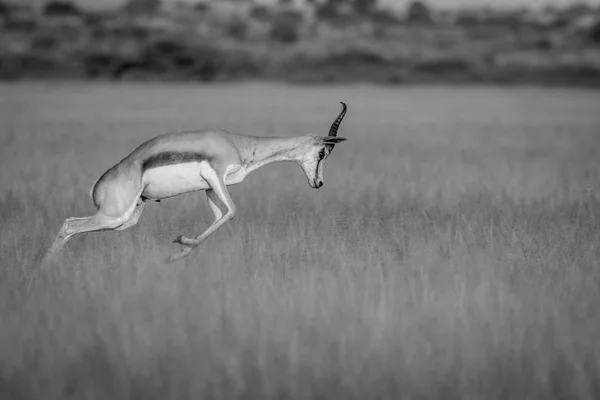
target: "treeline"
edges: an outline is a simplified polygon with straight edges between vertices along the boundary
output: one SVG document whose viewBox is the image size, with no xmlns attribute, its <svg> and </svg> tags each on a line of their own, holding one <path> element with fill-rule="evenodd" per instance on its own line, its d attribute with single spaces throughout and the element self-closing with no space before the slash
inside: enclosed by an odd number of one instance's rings
<svg viewBox="0 0 600 400">
<path fill-rule="evenodd" d="M 130 0 L 117 9 L 84 9 L 69 0 L 51 0 L 37 8 L 0 0 L 0 79 L 46 78 L 133 80 L 174 80 L 227 81 L 241 79 L 269 79 L 320 83 L 325 82 L 368 82 L 397 84 L 419 82 L 484 82 L 600 85 L 600 9 L 581 4 L 563 8 L 526 9 L 501 11 L 482 8 L 450 10 L 435 10 L 422 1 L 413 1 L 404 9 L 386 9 L 375 0 L 279 1 L 270 6 L 247 0 L 200 1 L 196 3 L 163 2 L 159 0 Z"/>
</svg>

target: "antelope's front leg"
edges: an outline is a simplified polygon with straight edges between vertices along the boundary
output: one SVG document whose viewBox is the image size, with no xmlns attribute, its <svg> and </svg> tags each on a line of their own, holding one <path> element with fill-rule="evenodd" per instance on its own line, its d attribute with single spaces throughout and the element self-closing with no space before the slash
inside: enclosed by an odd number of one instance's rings
<svg viewBox="0 0 600 400">
<path fill-rule="evenodd" d="M 209 200 L 209 204 L 215 215 L 215 221 L 203 233 L 192 239 L 186 237 L 182 235 L 176 238 L 173 242 L 183 245 L 187 247 L 169 257 L 168 262 L 171 263 L 187 256 L 192 250 L 198 246 L 211 235 L 220 227 L 235 216 L 236 208 L 227 190 L 222 177 L 212 176 L 204 177 L 211 186 L 212 190 L 207 190 L 207 195 Z M 221 209 L 216 205 L 219 201 L 225 205 L 227 212 L 223 215 Z"/>
<path fill-rule="evenodd" d="M 214 219 L 211 227 L 217 223 L 223 216 L 223 213 L 221 209 L 224 205 L 219 206 L 220 201 L 215 193 L 213 189 L 207 189 L 206 192 L 208 203 L 214 216 Z M 186 246 L 197 246 L 209 236 L 205 234 L 210 230 L 210 226 L 203 234 L 196 238 L 188 238 L 183 235 L 181 235 L 174 239 L 173 242 Z"/>
</svg>

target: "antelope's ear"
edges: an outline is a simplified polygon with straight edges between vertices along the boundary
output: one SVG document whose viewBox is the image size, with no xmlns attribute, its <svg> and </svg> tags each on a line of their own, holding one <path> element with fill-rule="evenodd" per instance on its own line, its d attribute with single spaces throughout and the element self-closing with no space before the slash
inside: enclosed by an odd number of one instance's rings
<svg viewBox="0 0 600 400">
<path fill-rule="evenodd" d="M 335 144 L 347 141 L 347 139 L 343 137 L 332 136 L 322 137 L 322 142 L 326 144 Z"/>
</svg>

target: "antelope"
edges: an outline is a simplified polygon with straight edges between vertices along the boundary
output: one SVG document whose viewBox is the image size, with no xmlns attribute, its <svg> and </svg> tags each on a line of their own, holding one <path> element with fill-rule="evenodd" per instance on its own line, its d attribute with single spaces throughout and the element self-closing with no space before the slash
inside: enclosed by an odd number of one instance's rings
<svg viewBox="0 0 600 400">
<path fill-rule="evenodd" d="M 261 137 L 230 133 L 221 129 L 211 129 L 162 134 L 146 141 L 126 157 L 105 172 L 93 185 L 90 195 L 98 211 L 93 216 L 79 218 L 75 217 L 66 219 L 43 260 L 43 266 L 57 254 L 70 238 L 81 233 L 110 230 L 118 231 L 133 227 L 138 222 L 147 200 L 157 201 L 193 191 L 205 191 L 209 206 L 214 216 L 214 221 L 201 235 L 191 238 L 180 235 L 172 241 L 183 246 L 180 251 L 167 257 L 166 262 L 171 263 L 187 256 L 219 228 L 235 216 L 236 207 L 226 187 L 242 182 L 249 173 L 269 163 L 280 161 L 291 161 L 299 164 L 307 177 L 309 186 L 315 189 L 322 188 L 324 164 L 336 144 L 348 140 L 337 136 L 337 131 L 347 111 L 347 105 L 341 101 L 342 111 L 331 125 L 328 136 L 307 135 L 290 137 Z"/>
</svg>

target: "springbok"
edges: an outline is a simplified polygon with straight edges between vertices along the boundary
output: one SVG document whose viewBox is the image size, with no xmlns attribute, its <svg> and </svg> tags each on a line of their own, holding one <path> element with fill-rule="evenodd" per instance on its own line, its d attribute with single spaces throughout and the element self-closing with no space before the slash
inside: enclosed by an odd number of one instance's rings
<svg viewBox="0 0 600 400">
<path fill-rule="evenodd" d="M 158 201 L 192 191 L 204 190 L 215 221 L 201 234 L 193 238 L 180 236 L 172 241 L 184 246 L 182 250 L 168 257 L 166 261 L 170 263 L 185 257 L 224 224 L 236 215 L 236 207 L 226 187 L 242 182 L 249 173 L 269 163 L 279 161 L 293 161 L 301 166 L 312 188 L 317 189 L 323 186 L 323 172 L 325 161 L 336 144 L 348 140 L 337 136 L 338 128 L 347 111 L 347 105 L 342 102 L 342 110 L 331 126 L 327 137 L 311 135 L 288 137 L 256 137 L 230 133 L 219 129 L 214 129 L 163 134 L 146 141 L 125 158 L 105 172 L 93 185 L 90 195 L 98 211 L 95 215 L 81 218 L 66 218 L 42 263 L 44 265 L 75 235 L 87 232 L 110 230 L 117 231 L 132 227 L 137 223 L 144 208 L 146 200 Z"/>
</svg>

